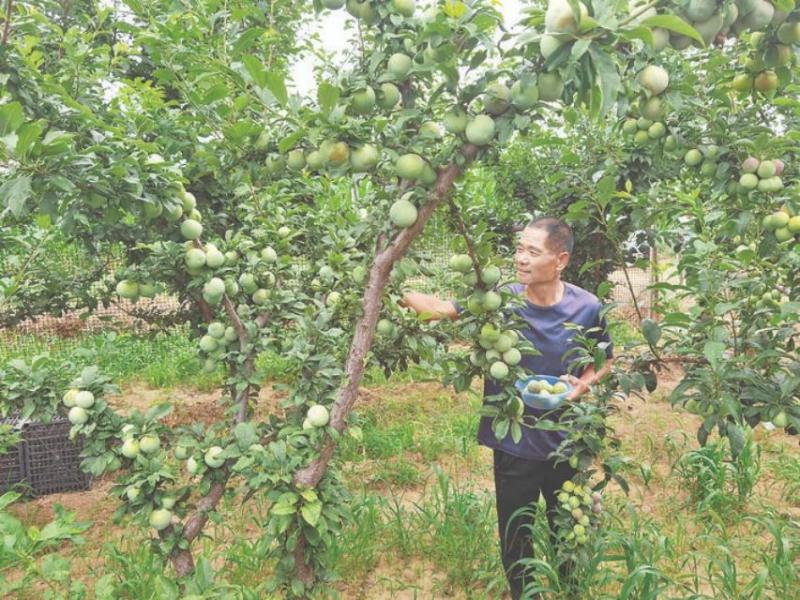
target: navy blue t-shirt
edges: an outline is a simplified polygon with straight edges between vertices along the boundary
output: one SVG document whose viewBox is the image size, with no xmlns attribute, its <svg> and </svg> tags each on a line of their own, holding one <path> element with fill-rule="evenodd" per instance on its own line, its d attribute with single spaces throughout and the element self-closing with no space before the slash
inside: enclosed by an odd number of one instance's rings
<svg viewBox="0 0 800 600">
<path fill-rule="evenodd" d="M 587 334 L 602 342 L 607 342 L 606 355 L 611 359 L 613 350 L 605 321 L 600 317 L 601 304 L 596 296 L 577 286 L 564 282 L 564 292 L 562 300 L 555 305 L 545 307 L 534 305 L 525 297 L 525 286 L 521 284 L 511 284 L 505 289 L 524 298 L 522 305 L 514 308 L 515 312 L 527 322 L 528 327 L 519 332 L 526 337 L 541 354 L 536 356 L 524 355 L 520 364 L 537 375 L 561 376 L 569 372 L 579 377 L 578 372 L 571 372 L 569 363 L 578 358 L 574 352 L 564 355 L 570 350 L 580 345 L 572 339 L 579 332 L 564 327 L 568 323 L 581 326 L 584 331 L 599 327 L 601 331 Z M 492 429 L 492 417 L 484 416 L 479 423 L 478 442 L 487 447 L 501 450 L 518 457 L 533 460 L 546 460 L 551 453 L 556 450 L 567 435 L 565 431 L 549 431 L 528 427 L 522 427 L 522 437 L 518 443 L 514 442 L 509 432 L 503 440 L 498 441 Z M 496 394 L 501 390 L 491 378 L 485 377 L 484 398 Z M 530 416 L 538 418 L 549 411 L 535 409 L 525 405 L 525 422 L 531 422 Z"/>
</svg>

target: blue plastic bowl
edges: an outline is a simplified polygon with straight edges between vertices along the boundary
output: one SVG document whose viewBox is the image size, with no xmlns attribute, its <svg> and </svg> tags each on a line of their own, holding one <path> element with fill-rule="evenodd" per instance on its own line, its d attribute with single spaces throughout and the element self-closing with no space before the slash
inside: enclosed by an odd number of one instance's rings
<svg viewBox="0 0 800 600">
<path fill-rule="evenodd" d="M 542 375 L 530 376 L 516 381 L 515 386 L 520 391 L 524 404 L 533 408 L 541 410 L 550 410 L 556 408 L 562 404 L 566 398 L 573 390 L 572 386 L 555 376 Z M 567 387 L 566 391 L 559 394 L 552 394 L 545 396 L 538 394 L 534 394 L 527 391 L 528 383 L 534 380 L 540 381 L 544 380 L 551 384 L 558 382 L 564 383 Z"/>
</svg>

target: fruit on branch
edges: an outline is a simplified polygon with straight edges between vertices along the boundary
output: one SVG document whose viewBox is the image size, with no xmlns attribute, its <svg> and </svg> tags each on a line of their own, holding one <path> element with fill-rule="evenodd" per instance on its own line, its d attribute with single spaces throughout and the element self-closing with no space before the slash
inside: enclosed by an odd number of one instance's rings
<svg viewBox="0 0 800 600">
<path fill-rule="evenodd" d="M 495 135 L 495 124 L 493 119 L 487 115 L 478 115 L 468 123 L 465 130 L 466 137 L 469 142 L 478 146 L 488 145 Z"/>
<path fill-rule="evenodd" d="M 311 426 L 317 428 L 326 426 L 329 421 L 329 413 L 327 407 L 317 404 L 310 407 L 307 412 L 306 419 Z"/>
<path fill-rule="evenodd" d="M 638 79 L 640 84 L 653 95 L 657 96 L 667 89 L 669 82 L 669 76 L 666 70 L 656 65 L 649 65 L 640 72 Z"/>
<path fill-rule="evenodd" d="M 416 222 L 418 213 L 415 205 L 407 200 L 401 199 L 393 203 L 390 209 L 389 216 L 391 221 L 396 227 L 403 228 L 409 227 Z"/>
</svg>

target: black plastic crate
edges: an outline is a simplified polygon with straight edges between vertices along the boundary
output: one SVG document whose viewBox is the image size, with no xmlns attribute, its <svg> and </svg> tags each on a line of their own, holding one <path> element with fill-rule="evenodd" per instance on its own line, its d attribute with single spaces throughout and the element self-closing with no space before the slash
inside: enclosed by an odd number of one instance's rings
<svg viewBox="0 0 800 600">
<path fill-rule="evenodd" d="M 47 424 L 31 421 L 22 425 L 22 442 L 18 448 L 21 466 L 21 479 L 11 484 L 33 495 L 43 495 L 60 492 L 86 490 L 90 487 L 91 477 L 80 470 L 80 457 L 81 445 L 68 439 L 71 425 L 66 418 L 57 418 Z M 2 469 L 3 480 L 6 479 L 6 470 Z M 1 490 L 5 484 L 4 480 L 0 485 Z M 8 480 L 13 472 L 9 470 Z"/>
<path fill-rule="evenodd" d="M 0 455 L 0 493 L 4 492 L 8 490 L 18 488 L 24 479 L 24 464 L 23 445 L 21 442 L 18 446 L 12 449 L 7 453 Z M 0 420 L 0 425 L 6 425 L 15 426 L 18 420 L 5 418 Z"/>
</svg>

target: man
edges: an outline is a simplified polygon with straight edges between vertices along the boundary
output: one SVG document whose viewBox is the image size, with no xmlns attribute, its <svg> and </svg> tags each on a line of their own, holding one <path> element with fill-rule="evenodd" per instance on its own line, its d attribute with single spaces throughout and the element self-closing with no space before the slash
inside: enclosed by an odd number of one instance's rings
<svg viewBox="0 0 800 600">
<path fill-rule="evenodd" d="M 602 306 L 595 296 L 579 287 L 562 281 L 560 275 L 569 262 L 574 242 L 572 231 L 566 223 L 555 218 L 545 217 L 531 221 L 522 232 L 516 249 L 514 261 L 518 283 L 508 286 L 508 290 L 523 297 L 522 305 L 514 309 L 528 324 L 521 332 L 542 355 L 525 356 L 520 364 L 536 374 L 560 376 L 575 386 L 567 400 L 572 400 L 583 394 L 611 368 L 612 348 L 600 310 Z M 523 568 L 517 561 L 532 556 L 532 544 L 527 537 L 530 516 L 511 517 L 517 510 L 537 501 L 540 494 L 545 498 L 551 527 L 557 489 L 576 472 L 567 462 L 556 463 L 550 456 L 567 436 L 564 431 L 547 431 L 525 426 L 520 443 L 515 443 L 509 434 L 502 440 L 497 440 L 491 426 L 491 417 L 482 417 L 478 432 L 479 443 L 493 449 L 498 523 L 502 558 L 514 600 L 520 598 L 524 585 Z M 591 364 L 576 377 L 570 366 L 571 358 L 566 353 L 578 344 L 573 340 L 575 331 L 564 326 L 568 323 L 579 325 L 606 346 L 608 360 L 598 373 Z M 427 294 L 407 293 L 402 303 L 419 313 L 428 313 L 434 319 L 457 319 L 461 309 L 456 303 Z M 491 396 L 501 390 L 496 382 L 487 376 L 484 385 L 484 398 Z M 525 406 L 526 422 L 540 418 L 545 412 Z"/>
</svg>

